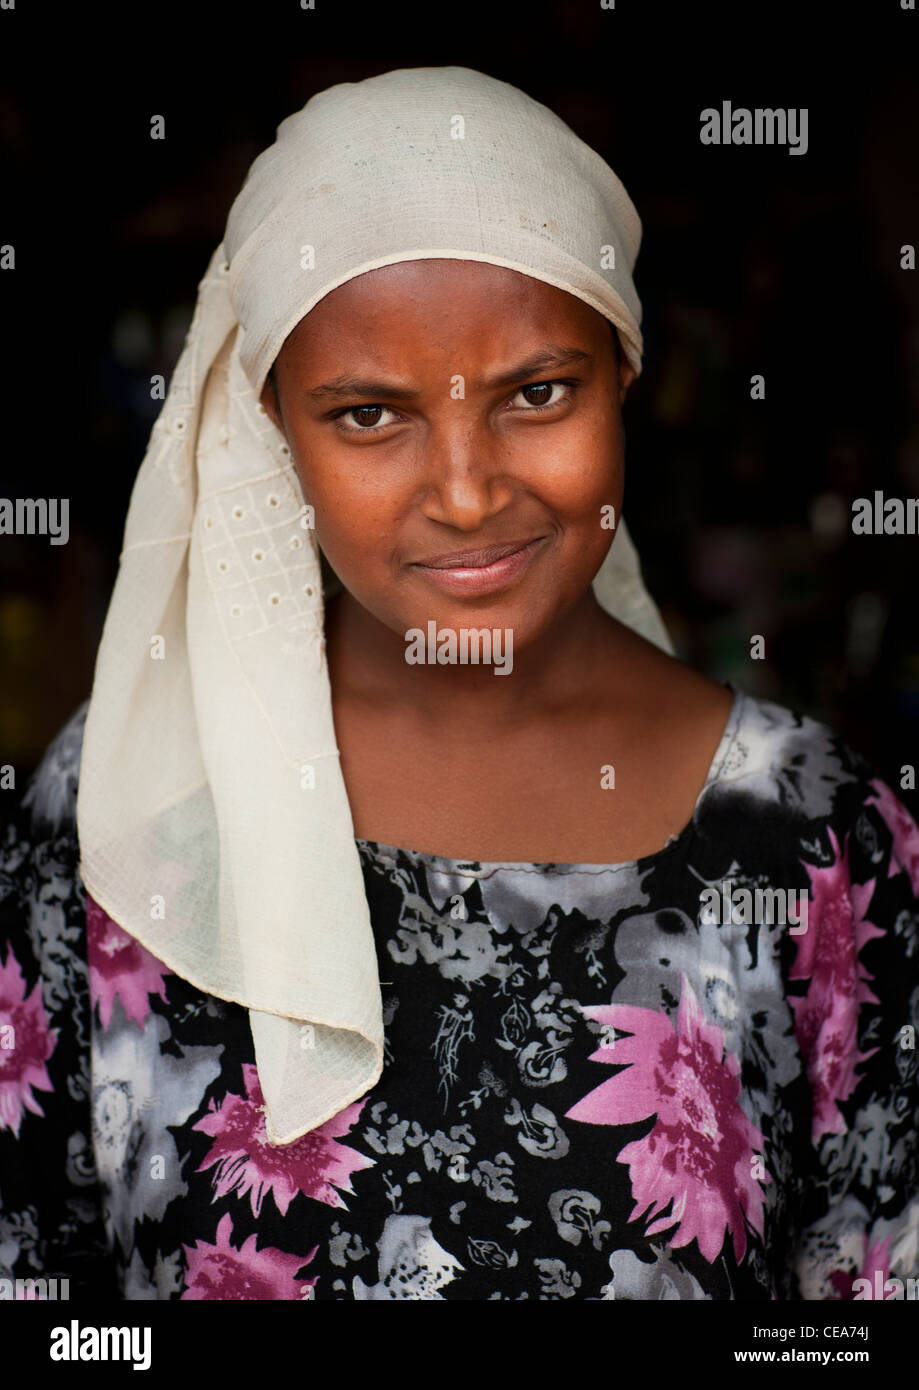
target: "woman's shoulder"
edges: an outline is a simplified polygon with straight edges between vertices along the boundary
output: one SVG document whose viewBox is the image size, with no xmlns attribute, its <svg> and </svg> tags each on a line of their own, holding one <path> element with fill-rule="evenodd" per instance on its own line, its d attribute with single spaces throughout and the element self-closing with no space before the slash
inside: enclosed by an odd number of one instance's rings
<svg viewBox="0 0 919 1390">
<path fill-rule="evenodd" d="M 89 703 L 88 698 L 80 704 L 51 741 L 21 798 L 22 819 L 36 838 L 55 838 L 75 831 L 78 782 L 84 729 Z"/>
<path fill-rule="evenodd" d="M 9 803 L 0 802 L 0 964 L 11 970 L 10 951 L 20 967 L 30 960 L 47 975 L 58 965 L 80 972 L 85 934 L 85 895 L 79 873 L 79 846 L 75 816 L 82 740 L 88 699 L 75 710 L 48 746 L 40 763 L 17 800 L 14 794 Z"/>
<path fill-rule="evenodd" d="M 110 1297 L 118 1295 L 94 1173 L 91 1109 L 91 1002 L 87 948 L 86 897 L 80 877 L 76 805 L 83 726 L 88 702 L 84 702 L 60 729 L 16 802 L 0 803 L 0 1048 L 5 1050 L 3 1102 L 0 1112 L 0 1275 L 6 1278 L 68 1279 L 73 1292 Z"/>
<path fill-rule="evenodd" d="M 712 773 L 696 812 L 703 834 L 729 822 L 754 824 L 761 843 L 779 837 L 788 842 L 789 835 L 805 856 L 843 858 L 853 878 L 866 881 L 881 872 L 886 876 L 904 869 L 915 891 L 919 892 L 919 827 L 900 794 L 901 784 L 892 785 L 875 765 L 830 724 L 803 711 L 731 685 L 735 692 L 734 704 Z M 900 769 L 907 781 L 909 769 Z"/>
<path fill-rule="evenodd" d="M 719 781 L 736 791 L 767 802 L 774 802 L 790 812 L 814 817 L 830 813 L 839 794 L 845 792 L 849 803 L 872 796 L 872 783 L 880 777 L 879 770 L 828 722 L 801 709 L 753 693 L 729 681 L 734 697 L 719 768 Z"/>
<path fill-rule="evenodd" d="M 899 860 L 916 854 L 919 830 L 900 793 L 913 785 L 910 768 L 898 769 L 896 786 L 832 724 L 796 706 L 749 691 L 739 681 L 717 681 L 632 634 L 617 635 L 618 650 L 630 670 L 646 743 L 660 764 L 671 769 L 681 760 L 692 765 L 692 779 L 698 791 L 692 820 L 697 836 L 723 847 L 743 841 L 823 859 L 833 843 L 851 854 L 852 870 L 862 875 L 878 864 L 882 846 Z M 913 877 L 919 890 L 919 860 Z"/>
<path fill-rule="evenodd" d="M 824 859 L 849 836 L 853 841 L 853 865 L 858 856 L 856 841 L 875 854 L 887 835 L 897 837 L 898 847 L 891 853 L 908 853 L 919 831 L 900 794 L 913 783 L 898 769 L 891 782 L 828 721 L 793 704 L 753 693 L 739 680 L 718 681 L 631 633 L 611 628 L 611 639 L 603 654 L 617 658 L 599 663 L 595 683 L 601 701 L 609 689 L 628 710 L 635 734 L 631 741 L 647 781 L 655 786 L 679 785 L 679 805 L 688 807 L 697 841 L 707 841 L 714 859 L 720 855 L 756 852 L 774 858 L 804 855 Z"/>
</svg>

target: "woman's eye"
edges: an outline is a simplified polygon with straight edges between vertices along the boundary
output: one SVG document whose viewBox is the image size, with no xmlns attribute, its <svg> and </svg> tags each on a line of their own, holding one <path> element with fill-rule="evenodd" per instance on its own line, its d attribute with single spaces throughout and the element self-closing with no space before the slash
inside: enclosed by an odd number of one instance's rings
<svg viewBox="0 0 919 1390">
<path fill-rule="evenodd" d="M 528 396 L 526 403 L 531 413 L 535 410 L 551 407 L 569 398 L 572 387 L 572 383 L 557 381 L 551 382 L 536 383 L 525 386 L 518 391 L 517 395 Z M 564 393 L 559 396 L 554 396 L 550 394 L 557 389 Z"/>
<path fill-rule="evenodd" d="M 396 414 L 390 408 L 377 404 L 341 408 L 333 417 L 336 425 L 345 432 L 369 434 L 386 427 L 392 421 L 381 418 L 388 414 Z M 524 408 L 527 414 L 550 408 L 570 398 L 577 383 L 566 381 L 550 381 L 530 384 L 519 389 L 515 396 L 526 396 Z"/>
<path fill-rule="evenodd" d="M 379 417 L 387 412 L 388 408 L 381 405 L 366 405 L 362 406 L 346 408 L 336 414 L 334 418 L 337 424 L 347 416 L 355 417 L 356 423 L 338 425 L 347 432 L 359 432 L 368 433 L 385 425 L 386 421 L 381 422 Z"/>
</svg>

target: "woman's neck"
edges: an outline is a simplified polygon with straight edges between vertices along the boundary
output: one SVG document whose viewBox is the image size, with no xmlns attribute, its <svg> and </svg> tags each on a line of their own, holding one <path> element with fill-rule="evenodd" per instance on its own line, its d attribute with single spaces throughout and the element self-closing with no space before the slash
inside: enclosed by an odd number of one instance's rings
<svg viewBox="0 0 919 1390">
<path fill-rule="evenodd" d="M 458 729 L 465 723 L 481 728 L 483 720 L 510 728 L 561 710 L 568 710 L 590 696 L 591 687 L 601 679 L 609 693 L 610 670 L 626 662 L 634 643 L 647 646 L 602 609 L 590 588 L 576 605 L 525 648 L 513 647 L 512 668 L 506 676 L 496 675 L 494 664 L 408 662 L 405 633 L 393 631 L 360 605 L 346 589 L 326 603 L 326 649 L 333 696 L 371 703 L 377 708 L 416 707 L 430 724 Z"/>
</svg>

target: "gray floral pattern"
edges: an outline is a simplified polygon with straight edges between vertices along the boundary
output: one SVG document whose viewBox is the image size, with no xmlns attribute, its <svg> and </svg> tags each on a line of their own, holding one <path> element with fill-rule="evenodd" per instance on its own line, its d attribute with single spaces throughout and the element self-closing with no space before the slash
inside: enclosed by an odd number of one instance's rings
<svg viewBox="0 0 919 1390">
<path fill-rule="evenodd" d="M 657 854 L 623 865 L 469 863 L 358 840 L 383 986 L 385 1057 L 379 1084 L 312 1134 L 281 1150 L 268 1146 L 247 1011 L 203 994 L 159 964 L 87 898 L 79 877 L 75 806 L 85 705 L 67 722 L 0 836 L 0 1020 L 28 1041 L 0 1059 L 0 1277 L 70 1276 L 76 1296 L 134 1299 L 541 1300 L 853 1299 L 865 1279 L 919 1274 L 919 1061 L 908 1030 L 919 1032 L 919 830 L 890 789 L 827 727 L 735 689 L 734 708 L 690 823 Z M 794 935 L 781 923 L 722 920 L 702 894 L 728 880 L 739 889 L 780 887 L 809 893 L 807 933 Z"/>
</svg>

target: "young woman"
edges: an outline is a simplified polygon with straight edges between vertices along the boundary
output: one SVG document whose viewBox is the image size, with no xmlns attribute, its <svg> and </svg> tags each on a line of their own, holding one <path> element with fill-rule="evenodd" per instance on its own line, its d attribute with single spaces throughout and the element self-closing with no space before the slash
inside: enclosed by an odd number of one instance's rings
<svg viewBox="0 0 919 1390">
<path fill-rule="evenodd" d="M 892 791 L 828 727 L 695 673 L 673 656 L 623 523 L 623 401 L 641 365 L 640 306 L 631 280 L 641 225 L 620 181 L 556 116 L 512 87 L 464 68 L 402 70 L 316 95 L 253 164 L 201 286 L 194 321 L 136 485 L 92 693 L 48 753 L 1 848 L 0 1250 L 9 1277 L 68 1277 L 72 1293 L 142 1299 L 829 1299 L 869 1297 L 917 1273 L 919 831 Z"/>
</svg>

